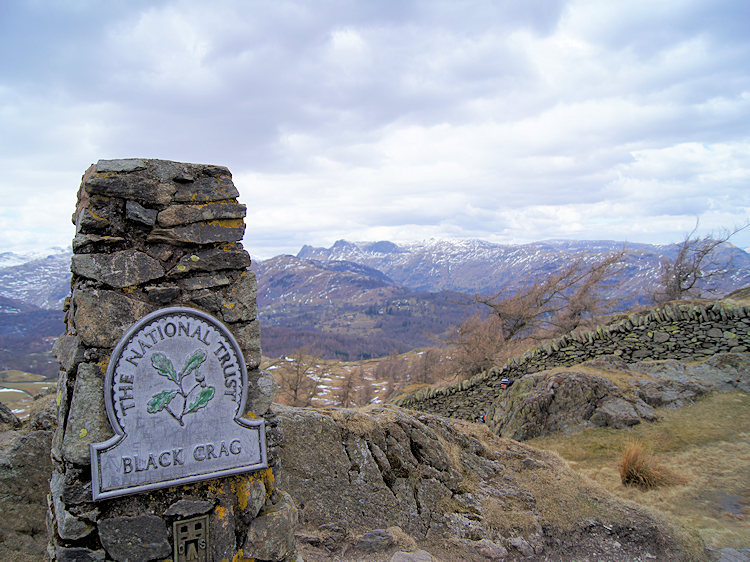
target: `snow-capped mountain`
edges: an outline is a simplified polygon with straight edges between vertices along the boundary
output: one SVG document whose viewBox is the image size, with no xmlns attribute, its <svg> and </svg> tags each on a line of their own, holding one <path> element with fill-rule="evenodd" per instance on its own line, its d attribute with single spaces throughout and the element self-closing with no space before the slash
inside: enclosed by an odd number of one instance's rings
<svg viewBox="0 0 750 562">
<path fill-rule="evenodd" d="M 55 248 L 50 250 L 20 254 L 5 252 L 0 254 L 0 297 L 4 297 L 34 305 L 41 308 L 60 310 L 63 302 L 70 290 L 70 264 L 72 251 L 63 249 Z"/>
<path fill-rule="evenodd" d="M 648 299 L 659 271 L 659 265 L 664 257 L 673 257 L 677 250 L 677 245 L 661 246 L 610 241 L 586 241 L 552 240 L 520 245 L 502 245 L 479 240 L 431 240 L 423 242 L 400 244 L 389 242 L 351 242 L 340 240 L 329 248 L 303 247 L 296 257 L 305 259 L 350 261 L 379 270 L 397 283 L 413 289 L 427 291 L 450 290 L 468 293 L 494 294 L 514 290 L 524 285 L 529 284 L 577 259 L 593 261 L 608 253 L 626 250 L 623 268 L 616 278 L 617 296 L 626 298 L 631 303 L 644 302 Z M 750 285 L 750 255 L 730 244 L 724 244 L 717 251 L 718 263 L 732 262 L 731 273 L 721 280 L 718 293 L 723 294 L 740 287 Z"/>
</svg>

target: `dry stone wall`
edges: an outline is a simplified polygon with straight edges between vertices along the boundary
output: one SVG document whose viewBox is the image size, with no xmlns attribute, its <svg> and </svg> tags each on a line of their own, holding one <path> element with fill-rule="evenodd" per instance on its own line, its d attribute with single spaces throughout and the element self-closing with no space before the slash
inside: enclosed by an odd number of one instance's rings
<svg viewBox="0 0 750 562">
<path fill-rule="evenodd" d="M 73 245 L 71 296 L 66 305 L 65 332 L 54 345 L 60 368 L 57 393 L 58 424 L 52 445 L 53 472 L 50 486 L 48 527 L 50 558 L 60 560 L 146 560 L 170 558 L 173 553 L 173 521 L 208 514 L 210 522 L 210 560 L 232 560 L 235 556 L 271 560 L 283 559 L 293 553 L 296 510 L 290 498 L 275 487 L 272 468 L 276 467 L 280 435 L 268 410 L 276 387 L 271 375 L 260 371 L 260 333 L 256 312 L 256 282 L 248 254 L 240 243 L 244 230 L 245 206 L 237 202 L 238 194 L 227 167 L 147 159 L 101 160 L 84 174 L 73 219 L 76 229 Z M 239 344 L 248 372 L 246 407 L 250 416 L 265 416 L 270 469 L 96 502 L 92 500 L 90 444 L 103 442 L 113 435 L 106 413 L 104 394 L 105 373 L 114 348 L 129 327 L 146 314 L 169 305 L 203 310 L 223 322 Z"/>
<path fill-rule="evenodd" d="M 493 368 L 459 383 L 441 388 L 424 390 L 396 401 L 398 406 L 473 421 L 479 412 L 487 412 L 501 390 L 501 379 L 514 378 L 560 366 L 570 366 L 601 356 L 614 355 L 629 363 L 650 360 L 672 359 L 699 360 L 720 353 L 742 353 L 750 350 L 750 308 L 720 302 L 704 304 L 674 304 L 655 309 L 643 314 L 632 314 L 625 318 L 588 332 L 566 335 L 559 339 L 531 350 L 518 359 L 512 359 L 505 366 Z"/>
</svg>

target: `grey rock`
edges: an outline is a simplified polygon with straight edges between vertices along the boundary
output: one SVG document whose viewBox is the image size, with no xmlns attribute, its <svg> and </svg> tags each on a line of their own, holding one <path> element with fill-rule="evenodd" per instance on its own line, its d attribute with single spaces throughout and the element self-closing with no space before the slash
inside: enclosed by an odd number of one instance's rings
<svg viewBox="0 0 750 562">
<path fill-rule="evenodd" d="M 233 199 L 237 198 L 239 194 L 232 181 L 231 176 L 226 169 L 214 168 L 218 172 L 215 176 L 211 176 L 199 178 L 192 182 L 181 184 L 180 183 L 174 197 L 175 202 L 196 203 L 201 203 Z"/>
<path fill-rule="evenodd" d="M 60 494 L 53 497 L 53 502 L 58 535 L 64 540 L 73 541 L 86 537 L 94 530 L 95 526 L 74 516 L 66 509 Z"/>
<path fill-rule="evenodd" d="M 484 539 L 477 541 L 477 549 L 479 554 L 490 560 L 501 560 L 506 558 L 509 554 L 507 549 L 501 544 L 495 541 Z"/>
<path fill-rule="evenodd" d="M 222 300 L 220 310 L 220 316 L 224 322 L 230 323 L 241 322 L 249 322 L 255 320 L 257 315 L 256 301 L 257 297 L 257 284 L 255 274 L 252 270 L 245 270 L 235 282 L 221 292 L 222 296 Z"/>
<path fill-rule="evenodd" d="M 256 519 L 253 520 L 249 526 L 243 548 L 244 556 L 265 560 L 283 560 L 290 556 L 295 550 L 295 542 L 294 533 L 298 523 L 298 513 L 290 494 L 281 491 L 278 501 L 274 504 L 269 501 Z"/>
<path fill-rule="evenodd" d="M 52 350 L 59 364 L 61 369 L 68 373 L 74 372 L 79 363 L 83 361 L 85 348 L 82 344 L 80 336 L 72 335 L 66 333 L 57 339 L 54 344 Z"/>
<path fill-rule="evenodd" d="M 355 546 L 358 550 L 372 553 L 388 549 L 396 545 L 396 540 L 386 529 L 379 529 L 365 533 L 357 542 Z"/>
<path fill-rule="evenodd" d="M 417 551 L 410 552 L 398 551 L 393 554 L 389 562 L 433 562 L 434 558 L 430 553 L 424 550 L 415 550 Z"/>
<path fill-rule="evenodd" d="M 668 333 L 660 331 L 658 331 L 654 333 L 653 338 L 654 342 L 659 343 L 663 343 L 669 341 L 670 337 Z"/>
<path fill-rule="evenodd" d="M 256 370 L 248 370 L 248 392 L 246 406 L 247 410 L 258 416 L 264 416 L 269 410 L 279 386 L 274 377 L 270 372 Z"/>
<path fill-rule="evenodd" d="M 180 280 L 180 285 L 184 290 L 193 291 L 229 285 L 233 280 L 224 273 L 219 273 L 212 275 L 204 275 L 188 277 Z"/>
<path fill-rule="evenodd" d="M 129 220 L 143 224 L 147 226 L 153 226 L 156 222 L 157 215 L 158 211 L 154 209 L 148 209 L 134 201 L 128 200 L 126 203 L 126 216 Z"/>
<path fill-rule="evenodd" d="M 249 254 L 243 249 L 241 245 L 237 244 L 229 247 L 202 249 L 191 253 L 181 258 L 175 267 L 168 272 L 168 276 L 181 275 L 186 275 L 193 272 L 211 272 L 226 269 L 239 269 L 243 270 L 251 265 Z"/>
<path fill-rule="evenodd" d="M 57 412 L 56 395 L 52 393 L 36 397 L 29 414 L 29 426 L 33 431 L 44 430 L 54 430 L 57 426 Z"/>
<path fill-rule="evenodd" d="M 223 219 L 241 219 L 245 217 L 246 213 L 246 209 L 245 205 L 234 202 L 214 202 L 201 205 L 173 205 L 158 213 L 158 224 L 162 227 L 171 227 L 204 221 Z"/>
<path fill-rule="evenodd" d="M 188 225 L 169 228 L 154 228 L 146 239 L 150 243 L 189 244 L 210 244 L 226 242 L 236 242 L 242 239 L 245 229 L 245 223 L 239 219 L 219 219 L 214 221 L 193 223 Z"/>
<path fill-rule="evenodd" d="M 92 234 L 77 233 L 74 237 L 72 242 L 72 246 L 74 253 L 90 253 L 95 250 L 102 250 L 121 246 L 125 239 L 120 236 L 115 236 Z"/>
<path fill-rule="evenodd" d="M 636 360 L 649 358 L 653 355 L 652 351 L 651 351 L 647 349 L 636 349 L 631 355 L 632 359 Z"/>
<path fill-rule="evenodd" d="M 176 190 L 175 184 L 167 183 L 162 183 L 144 176 L 138 173 L 132 175 L 121 174 L 102 173 L 98 171 L 83 181 L 84 188 L 90 195 L 100 195 L 110 197 L 115 197 L 127 200 L 135 200 L 148 205 L 165 205 L 171 202 L 172 197 Z"/>
<path fill-rule="evenodd" d="M 159 517 L 146 515 L 131 517 L 116 517 L 99 520 L 98 531 L 101 542 L 109 555 L 116 560 L 129 561 L 143 561 L 169 557 L 172 551 L 168 539 L 166 523 Z"/>
<path fill-rule="evenodd" d="M 519 551 L 523 556 L 530 557 L 534 556 L 534 550 L 528 542 L 521 537 L 515 537 L 509 540 L 509 544 Z"/>
<path fill-rule="evenodd" d="M 87 363 L 81 363 L 78 368 L 71 405 L 67 420 L 62 446 L 63 457 L 66 461 L 80 465 L 86 465 L 90 463 L 90 444 L 104 441 L 114 435 L 107 418 L 103 399 L 104 391 L 104 377 L 98 365 Z"/>
<path fill-rule="evenodd" d="M 167 262 L 174 255 L 175 251 L 175 247 L 168 244 L 151 244 L 146 248 L 146 252 L 152 257 L 163 262 Z"/>
<path fill-rule="evenodd" d="M 599 405 L 589 420 L 597 426 L 607 426 L 617 428 L 623 428 L 638 424 L 641 420 L 632 403 L 631 403 L 620 397 L 607 398 L 601 405 Z"/>
<path fill-rule="evenodd" d="M 153 310 L 153 306 L 128 297 L 120 293 L 102 289 L 76 288 L 73 293 L 73 299 L 75 306 L 73 321 L 77 332 L 84 344 L 93 347 L 114 347 L 121 337 L 134 321 Z M 106 325 L 106 330 L 101 328 Z"/>
<path fill-rule="evenodd" d="M 181 499 L 170 506 L 164 513 L 165 516 L 178 516 L 183 518 L 187 518 L 206 514 L 213 510 L 214 504 L 208 501 L 202 501 Z"/>
<path fill-rule="evenodd" d="M 163 268 L 158 261 L 144 253 L 136 250 L 130 249 L 107 254 L 75 254 L 72 259 L 71 268 L 74 274 L 101 282 L 116 288 L 122 288 L 140 284 L 162 277 L 165 273 Z"/>
<path fill-rule="evenodd" d="M 583 428 L 591 424 L 590 418 L 601 402 L 606 398 L 621 397 L 622 393 L 615 385 L 603 377 L 572 371 L 564 373 L 551 373 L 528 375 L 518 379 L 510 388 L 500 393 L 487 412 L 487 424 L 491 430 L 503 436 L 518 440 L 523 440 L 557 431 L 570 431 Z"/>
<path fill-rule="evenodd" d="M 53 471 L 50 483 L 50 489 L 53 497 L 60 497 L 66 506 L 73 506 L 92 501 L 91 483 L 82 481 L 82 470 L 70 467 L 63 476 L 58 470 Z"/>
<path fill-rule="evenodd" d="M 231 326 L 230 329 L 237 340 L 243 352 L 244 357 L 248 370 L 257 368 L 260 364 L 261 360 L 261 351 L 260 324 L 258 320 L 251 321 L 253 322 L 238 323 Z"/>
<path fill-rule="evenodd" d="M 47 536 L 45 532 L 45 515 L 47 508 L 46 496 L 49 490 L 48 480 L 52 470 L 49 448 L 53 435 L 51 431 L 33 431 L 28 433 L 12 432 L 5 436 L 3 446 L 0 450 L 0 537 L 0 553 L 5 554 L 11 552 L 25 554 L 21 559 L 42 560 L 47 543 Z"/>
<path fill-rule="evenodd" d="M 0 401 L 0 430 L 11 429 L 19 427 L 22 424 L 18 418 L 7 405 Z"/>
<path fill-rule="evenodd" d="M 181 290 L 178 286 L 172 285 L 160 285 L 158 286 L 150 286 L 145 288 L 146 293 L 149 301 L 157 304 L 164 305 L 170 304 L 178 298 L 181 294 Z"/>
<path fill-rule="evenodd" d="M 236 528 L 237 512 L 237 499 L 232 490 L 232 485 L 236 480 L 232 481 L 224 480 L 221 486 L 221 490 L 217 497 L 218 504 L 214 513 L 209 519 L 212 554 L 211 560 L 233 560 L 238 548 Z"/>
<path fill-rule="evenodd" d="M 96 562 L 106 560 L 106 553 L 102 550 L 92 550 L 80 547 L 60 547 L 62 546 L 56 548 L 55 554 L 57 562 Z"/>
<path fill-rule="evenodd" d="M 76 219 L 76 234 L 87 234 L 91 235 L 92 231 L 101 231 L 106 229 L 112 224 L 106 215 L 100 215 L 93 212 L 89 209 L 83 209 Z"/>
<path fill-rule="evenodd" d="M 146 161 L 139 159 L 109 159 L 111 160 L 100 159 L 96 165 L 96 171 L 101 173 L 110 172 L 120 173 L 121 172 L 132 172 L 146 169 Z"/>
<path fill-rule="evenodd" d="M 235 492 L 245 500 L 240 504 L 239 519 L 247 525 L 259 514 L 266 501 L 267 490 L 262 480 L 252 476 L 240 479 Z"/>
<path fill-rule="evenodd" d="M 642 400 L 638 399 L 633 402 L 633 405 L 639 417 L 642 419 L 650 422 L 657 421 L 659 417 L 656 410 Z"/>
</svg>

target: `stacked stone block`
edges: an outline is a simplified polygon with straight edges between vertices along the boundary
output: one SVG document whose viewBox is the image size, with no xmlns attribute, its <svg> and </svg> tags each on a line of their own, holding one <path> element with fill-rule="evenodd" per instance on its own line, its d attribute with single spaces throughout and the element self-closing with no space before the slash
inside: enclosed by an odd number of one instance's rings
<svg viewBox="0 0 750 562">
<path fill-rule="evenodd" d="M 750 351 L 750 308 L 719 302 L 702 304 L 672 304 L 640 314 L 636 313 L 591 331 L 569 334 L 551 342 L 532 349 L 518 359 L 512 359 L 502 367 L 495 367 L 474 377 L 446 387 L 424 390 L 396 401 L 399 406 L 467 420 L 474 420 L 479 412 L 488 411 L 501 389 L 501 379 L 515 378 L 557 367 L 574 365 L 601 356 L 614 355 L 629 363 L 647 360 L 675 359 L 682 360 L 700 360 L 719 353 L 744 353 Z"/>
<path fill-rule="evenodd" d="M 53 470 L 49 503 L 50 557 L 59 560 L 148 560 L 172 557 L 172 521 L 195 515 L 210 514 L 212 560 L 240 558 L 283 559 L 294 550 L 293 529 L 296 513 L 292 500 L 274 487 L 272 470 L 101 501 L 92 502 L 89 444 L 103 441 L 113 435 L 105 413 L 104 376 L 112 350 L 129 327 L 147 313 L 166 306 L 185 306 L 205 311 L 223 322 L 238 341 L 248 369 L 247 406 L 249 415 L 266 417 L 269 464 L 274 465 L 280 437 L 268 412 L 276 386 L 271 376 L 259 370 L 261 356 L 259 324 L 256 315 L 256 282 L 248 254 L 240 243 L 244 232 L 245 206 L 237 202 L 238 195 L 228 168 L 148 159 L 101 160 L 84 174 L 73 219 L 76 229 L 73 245 L 71 296 L 66 304 L 65 332 L 54 345 L 60 368 L 57 393 L 58 425 L 52 447 Z"/>
</svg>

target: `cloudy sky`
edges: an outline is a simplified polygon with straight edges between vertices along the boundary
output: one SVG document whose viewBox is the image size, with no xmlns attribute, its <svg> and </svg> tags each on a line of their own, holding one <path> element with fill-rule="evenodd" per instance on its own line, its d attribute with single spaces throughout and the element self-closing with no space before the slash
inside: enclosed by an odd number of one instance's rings
<svg viewBox="0 0 750 562">
<path fill-rule="evenodd" d="M 560 238 L 665 243 L 679 240 L 699 220 L 701 234 L 747 222 L 750 212 L 750 3 L 746 0 L 392 1 L 261 1 L 9 0 L 0 2 L 0 251 L 67 246 L 74 234 L 70 220 L 82 171 L 100 158 L 147 157 L 228 165 L 248 211 L 245 245 L 255 258 L 297 252 L 303 244 L 330 246 L 336 239 L 410 241 L 431 238 L 478 238 L 505 243 Z M 739 247 L 750 248 L 750 228 L 733 239 Z"/>
</svg>

